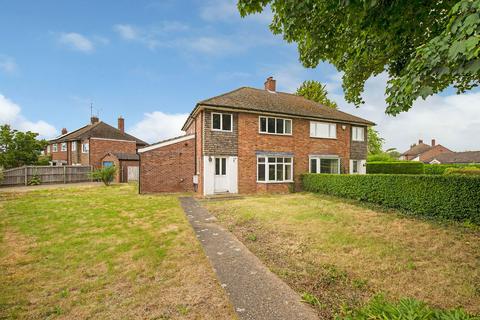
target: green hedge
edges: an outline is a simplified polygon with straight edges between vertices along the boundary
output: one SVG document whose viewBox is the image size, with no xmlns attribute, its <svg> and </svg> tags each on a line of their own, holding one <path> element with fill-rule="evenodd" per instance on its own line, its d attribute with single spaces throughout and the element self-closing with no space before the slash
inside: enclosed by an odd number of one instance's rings
<svg viewBox="0 0 480 320">
<path fill-rule="evenodd" d="M 389 208 L 396 208 L 420 215 L 460 221 L 469 221 L 480 225 L 480 178 L 471 176 L 441 175 L 394 175 L 390 174 L 364 175 L 304 174 L 302 178 L 303 187 L 305 191 L 317 192 L 379 204 Z"/>
<path fill-rule="evenodd" d="M 412 161 L 398 161 L 394 162 L 390 161 L 388 162 L 367 162 L 366 169 L 367 174 L 381 174 L 379 173 L 388 174 L 424 174 L 424 165 L 422 162 Z"/>
<path fill-rule="evenodd" d="M 424 170 L 425 174 L 444 174 L 446 169 L 451 168 L 468 168 L 473 167 L 480 168 L 480 164 L 425 164 L 424 166 Z"/>
</svg>

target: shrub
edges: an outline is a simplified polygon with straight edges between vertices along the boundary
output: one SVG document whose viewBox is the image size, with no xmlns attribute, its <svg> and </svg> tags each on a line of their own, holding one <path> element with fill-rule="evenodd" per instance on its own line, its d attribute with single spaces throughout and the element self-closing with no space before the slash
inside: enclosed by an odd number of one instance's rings
<svg viewBox="0 0 480 320">
<path fill-rule="evenodd" d="M 425 164 L 424 167 L 425 174 L 444 174 L 445 170 L 449 168 L 480 168 L 480 164 Z"/>
<path fill-rule="evenodd" d="M 116 167 L 114 166 L 110 166 L 108 167 L 104 167 L 100 169 L 94 171 L 90 174 L 93 179 L 101 181 L 107 186 L 114 180 L 116 173 Z"/>
<path fill-rule="evenodd" d="M 385 161 L 383 162 L 367 162 L 366 168 L 367 174 L 377 174 L 381 173 L 386 174 L 424 174 L 424 165 L 422 162 L 412 161 Z"/>
<path fill-rule="evenodd" d="M 320 174 L 306 174 L 302 176 L 303 190 L 317 192 L 379 204 L 385 207 L 398 209 L 424 216 L 461 221 L 468 221 L 478 225 L 480 221 L 480 178 L 475 176 L 441 175 L 386 175 L 382 174 L 374 175 L 342 175 Z"/>
<path fill-rule="evenodd" d="M 475 317 L 470 316 L 461 309 L 449 310 L 432 309 L 424 303 L 414 299 L 406 298 L 402 299 L 397 303 L 387 302 L 383 296 L 377 295 L 366 305 L 360 309 L 348 312 L 343 316 L 337 316 L 336 319 L 353 320 L 388 319 L 411 319 L 434 320 L 454 319 L 460 320 L 477 319 Z"/>
<path fill-rule="evenodd" d="M 444 170 L 444 175 L 475 175 L 480 176 L 480 168 L 472 167 L 467 167 L 461 168 L 449 167 L 451 168 L 446 168 L 445 172 Z"/>
<path fill-rule="evenodd" d="M 382 162 L 397 161 L 396 159 L 391 156 L 387 153 L 382 153 L 378 154 L 374 154 L 368 155 L 367 160 L 369 162 Z"/>
</svg>

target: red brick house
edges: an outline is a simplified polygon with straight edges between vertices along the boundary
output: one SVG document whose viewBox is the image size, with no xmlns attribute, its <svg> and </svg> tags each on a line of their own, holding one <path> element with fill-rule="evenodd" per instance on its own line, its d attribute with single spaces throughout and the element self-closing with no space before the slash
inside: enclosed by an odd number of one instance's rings
<svg viewBox="0 0 480 320">
<path fill-rule="evenodd" d="M 375 124 L 367 120 L 325 106 L 296 95 L 276 91 L 275 82 L 270 76 L 265 83 L 265 89 L 242 87 L 227 93 L 199 102 L 190 114 L 182 129 L 187 135 L 160 142 L 139 150 L 140 158 L 140 193 L 154 192 L 195 191 L 202 195 L 227 192 L 231 193 L 286 192 L 291 184 L 300 185 L 300 175 L 307 172 L 324 173 L 365 173 L 365 164 L 367 156 L 367 127 Z"/>
<path fill-rule="evenodd" d="M 445 147 L 440 144 L 436 144 L 436 140 L 432 138 L 430 146 L 422 141 L 424 140 L 419 140 L 417 144 L 412 144 L 410 149 L 401 154 L 400 160 L 405 160 L 420 161 L 428 163 L 434 158 L 441 154 L 453 153 L 454 152 Z"/>
<path fill-rule="evenodd" d="M 49 145 L 46 148 L 45 153 L 52 156 L 52 164 L 57 165 L 90 165 L 96 168 L 102 167 L 102 159 L 109 153 L 116 153 L 127 154 L 135 157 L 138 149 L 147 145 L 147 143 L 139 139 L 128 134 L 124 130 L 124 118 L 118 117 L 118 128 L 113 127 L 102 121 L 99 121 L 98 117 L 92 117 L 89 124 L 71 132 L 69 132 L 64 128 L 61 135 L 49 141 Z"/>
</svg>

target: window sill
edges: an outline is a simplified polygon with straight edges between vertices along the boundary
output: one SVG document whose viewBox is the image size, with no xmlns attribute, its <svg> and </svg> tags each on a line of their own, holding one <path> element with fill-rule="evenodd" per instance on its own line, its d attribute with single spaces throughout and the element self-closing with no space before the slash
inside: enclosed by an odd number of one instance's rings
<svg viewBox="0 0 480 320">
<path fill-rule="evenodd" d="M 275 184 L 290 183 L 294 183 L 294 181 L 292 180 L 287 180 L 285 181 L 256 181 L 256 183 L 263 184 Z"/>
<path fill-rule="evenodd" d="M 330 140 L 338 140 L 335 136 L 335 138 L 319 137 L 310 136 L 310 138 L 315 139 Z"/>
<path fill-rule="evenodd" d="M 259 134 L 266 135 L 284 136 L 288 137 L 292 137 L 292 136 L 291 132 L 290 134 L 272 133 L 264 132 L 259 132 Z"/>
<path fill-rule="evenodd" d="M 353 142 L 365 142 L 365 140 L 358 140 L 352 139 Z"/>
<path fill-rule="evenodd" d="M 232 130 L 227 130 L 215 129 L 211 129 L 212 132 L 220 132 L 231 133 L 234 131 Z"/>
</svg>

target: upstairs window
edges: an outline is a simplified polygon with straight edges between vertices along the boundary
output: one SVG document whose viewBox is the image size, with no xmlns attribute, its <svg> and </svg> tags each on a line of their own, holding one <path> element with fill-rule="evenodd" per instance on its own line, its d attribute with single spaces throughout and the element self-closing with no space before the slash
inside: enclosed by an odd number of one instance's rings
<svg viewBox="0 0 480 320">
<path fill-rule="evenodd" d="M 71 142 L 71 151 L 76 151 L 77 143 L 78 142 L 75 141 Z"/>
<path fill-rule="evenodd" d="M 310 159 L 310 173 L 323 173 L 336 174 L 340 173 L 340 163 L 339 158 L 330 156 L 311 156 Z"/>
<path fill-rule="evenodd" d="M 227 131 L 231 132 L 232 130 L 232 114 L 216 113 L 212 113 L 212 119 L 211 117 L 212 125 L 212 130 L 217 131 Z"/>
<path fill-rule="evenodd" d="M 56 143 L 52 145 L 52 150 L 53 152 L 57 152 L 58 151 L 58 147 Z"/>
<path fill-rule="evenodd" d="M 82 152 L 84 153 L 88 153 L 89 151 L 89 143 L 83 143 L 82 146 Z"/>
<path fill-rule="evenodd" d="M 331 123 L 317 122 L 311 121 L 310 124 L 310 137 L 319 138 L 325 138 L 336 139 L 336 125 L 335 123 Z"/>
<path fill-rule="evenodd" d="M 67 143 L 65 142 L 63 143 L 61 143 L 61 151 L 63 152 L 67 151 Z"/>
<path fill-rule="evenodd" d="M 287 135 L 292 135 L 292 120 L 290 119 L 271 117 L 259 116 L 259 123 L 260 133 L 272 134 Z"/>
<path fill-rule="evenodd" d="M 364 127 L 352 127 L 352 140 L 355 141 L 365 141 L 365 131 Z"/>
</svg>

